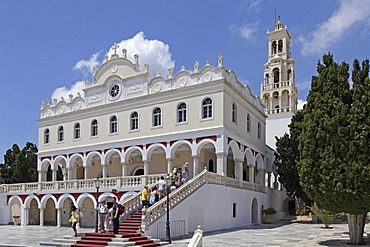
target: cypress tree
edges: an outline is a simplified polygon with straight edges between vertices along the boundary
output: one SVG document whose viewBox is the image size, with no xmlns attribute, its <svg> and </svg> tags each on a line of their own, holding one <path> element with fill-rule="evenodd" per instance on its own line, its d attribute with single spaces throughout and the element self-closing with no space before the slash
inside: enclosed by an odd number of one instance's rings
<svg viewBox="0 0 370 247">
<path fill-rule="evenodd" d="M 362 70 L 355 60 L 352 75 L 353 87 L 350 89 L 349 76 L 349 65 L 343 62 L 338 65 L 330 53 L 323 56 L 323 63 L 318 63 L 317 68 L 318 76 L 312 76 L 311 89 L 308 95 L 299 147 L 301 159 L 298 165 L 301 184 L 308 196 L 324 209 L 338 213 L 343 212 L 348 213 L 350 236 L 351 244 L 362 244 L 365 219 L 365 215 L 370 209 L 370 170 L 368 146 L 369 136 L 369 94 L 370 88 L 368 74 L 368 61 L 364 61 Z"/>
</svg>

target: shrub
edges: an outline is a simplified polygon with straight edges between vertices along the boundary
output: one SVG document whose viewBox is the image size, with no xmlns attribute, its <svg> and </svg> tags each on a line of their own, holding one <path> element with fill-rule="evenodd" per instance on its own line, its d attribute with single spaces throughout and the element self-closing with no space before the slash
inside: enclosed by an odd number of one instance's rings
<svg viewBox="0 0 370 247">
<path fill-rule="evenodd" d="M 273 208 L 269 207 L 271 208 L 268 208 L 264 210 L 263 211 L 264 214 L 268 215 L 272 215 L 277 213 L 277 211 Z"/>
</svg>

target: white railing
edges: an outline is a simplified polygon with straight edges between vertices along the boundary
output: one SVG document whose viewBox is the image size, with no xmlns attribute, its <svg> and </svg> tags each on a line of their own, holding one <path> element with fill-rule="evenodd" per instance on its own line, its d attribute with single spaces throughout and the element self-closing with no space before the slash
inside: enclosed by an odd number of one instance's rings
<svg viewBox="0 0 370 247">
<path fill-rule="evenodd" d="M 6 184 L 0 185 L 0 193 L 21 192 L 26 192 L 33 193 L 45 191 L 60 191 L 76 189 L 95 189 L 94 179 L 83 179 L 79 180 L 58 181 L 38 182 L 16 184 Z M 152 174 L 154 175 L 140 176 L 112 177 L 113 178 L 100 178 L 101 188 L 122 188 L 142 186 L 145 184 L 151 185 L 157 183 L 161 176 L 164 176 L 164 174 Z"/>
<path fill-rule="evenodd" d="M 169 196 L 169 208 L 171 209 L 204 184 L 206 183 L 211 184 L 216 184 L 223 185 L 229 187 L 239 188 L 262 193 L 266 193 L 263 185 L 253 183 L 245 181 L 241 181 L 221 175 L 203 170 L 203 171 L 183 185 L 179 188 L 172 192 Z M 167 201 L 165 197 L 158 202 L 153 205 L 148 209 L 143 208 L 142 213 L 142 223 L 141 227 L 142 231 L 147 230 L 150 224 L 151 224 L 165 214 L 167 205 Z"/>
</svg>

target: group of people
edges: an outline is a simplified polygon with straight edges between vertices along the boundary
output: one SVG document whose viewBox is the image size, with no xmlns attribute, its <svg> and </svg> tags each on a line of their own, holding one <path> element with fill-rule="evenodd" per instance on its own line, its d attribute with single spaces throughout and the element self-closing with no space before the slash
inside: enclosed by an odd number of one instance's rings
<svg viewBox="0 0 370 247">
<path fill-rule="evenodd" d="M 106 233 L 106 226 L 107 218 L 113 225 L 113 233 L 118 235 L 120 213 L 119 212 L 119 206 L 115 197 L 113 197 L 113 205 L 109 210 L 104 200 L 100 201 L 96 209 L 99 215 L 99 228 L 101 233 Z M 164 180 L 164 176 L 161 176 L 160 180 L 158 181 L 158 185 L 153 187 L 149 192 L 148 186 L 145 186 L 141 195 L 142 205 L 144 207 L 149 207 L 163 198 L 167 195 L 166 184 Z M 180 173 L 180 169 L 174 168 L 171 174 L 171 190 L 177 188 L 187 181 L 189 173 L 188 168 L 188 163 L 186 162 L 182 167 Z M 71 215 L 69 221 L 74 232 L 74 236 L 77 237 L 78 236 L 77 229 L 77 224 L 82 216 L 82 214 L 78 208 L 77 209 L 75 205 L 71 205 Z"/>
<path fill-rule="evenodd" d="M 157 186 L 155 186 L 149 191 L 148 186 L 145 186 L 141 195 L 142 205 L 144 207 L 149 207 L 167 195 L 166 184 L 164 180 L 164 176 L 161 176 L 160 180 L 158 182 Z M 189 171 L 188 170 L 188 164 L 187 162 L 182 166 L 181 170 L 177 168 L 174 168 L 171 174 L 171 191 L 179 187 L 183 184 L 188 180 Z"/>
<path fill-rule="evenodd" d="M 112 222 L 113 228 L 113 234 L 118 234 L 119 224 L 119 219 L 120 215 L 119 210 L 119 206 L 115 197 L 113 197 L 113 204 L 111 208 L 109 210 L 104 200 L 100 201 L 97 207 L 97 210 L 99 214 L 99 230 L 101 233 L 105 233 L 106 229 L 105 225 L 107 221 L 108 218 L 110 223 L 111 222 Z"/>
<path fill-rule="evenodd" d="M 111 208 L 109 210 L 104 200 L 101 200 L 98 205 L 96 209 L 99 215 L 99 230 L 102 234 L 106 232 L 106 222 L 107 224 L 107 228 L 111 224 L 107 222 L 112 222 L 113 228 L 113 232 L 114 234 L 118 234 L 119 226 L 119 219 L 120 215 L 119 210 L 118 211 L 119 206 L 115 197 L 113 197 L 113 204 Z M 71 215 L 69 219 L 69 221 L 74 232 L 74 236 L 76 237 L 78 236 L 77 227 L 77 223 L 81 221 L 82 216 L 82 212 L 74 205 L 72 205 L 71 208 Z"/>
</svg>

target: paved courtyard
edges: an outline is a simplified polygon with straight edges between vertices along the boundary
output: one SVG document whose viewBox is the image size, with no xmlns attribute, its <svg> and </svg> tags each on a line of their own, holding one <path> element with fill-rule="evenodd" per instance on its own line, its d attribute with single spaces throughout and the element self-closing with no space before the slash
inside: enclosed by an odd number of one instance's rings
<svg viewBox="0 0 370 247">
<path fill-rule="evenodd" d="M 231 231 L 214 232 L 211 234 L 205 234 L 203 240 L 203 247 L 262 246 L 297 246 L 301 247 L 320 246 L 348 246 L 349 237 L 347 224 L 334 224 L 332 229 L 323 229 L 321 224 L 316 224 L 293 223 L 289 224 L 282 224 L 260 225 L 238 229 Z M 72 230 L 68 227 L 57 228 L 52 227 L 0 225 L 0 246 L 39 246 L 39 242 L 51 242 L 53 238 L 62 238 L 66 235 L 72 236 Z M 179 240 L 175 240 L 171 246 L 182 247 L 186 246 L 191 239 L 183 239 Z M 369 247 L 368 236 L 370 232 L 370 226 L 368 223 L 365 228 L 365 234 Z M 90 232 L 94 229 L 83 228 L 79 232 Z"/>
</svg>

